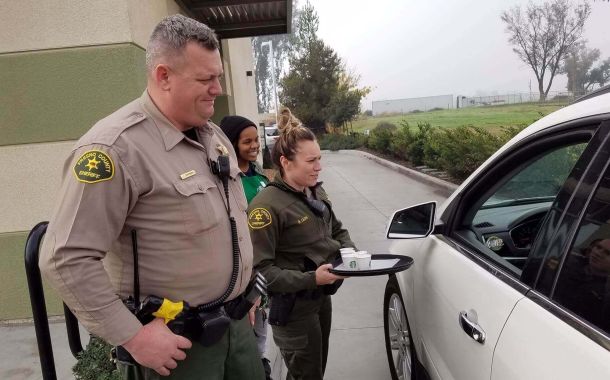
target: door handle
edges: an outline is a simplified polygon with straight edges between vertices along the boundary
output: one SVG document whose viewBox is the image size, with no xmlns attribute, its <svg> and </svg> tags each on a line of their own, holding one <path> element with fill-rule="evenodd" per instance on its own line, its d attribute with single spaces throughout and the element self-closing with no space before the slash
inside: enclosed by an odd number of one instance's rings
<svg viewBox="0 0 610 380">
<path fill-rule="evenodd" d="M 475 322 L 468 318 L 468 313 L 465 311 L 461 311 L 459 314 L 459 321 L 462 328 L 466 334 L 479 343 L 484 344 L 486 337 L 484 330 Z"/>
</svg>

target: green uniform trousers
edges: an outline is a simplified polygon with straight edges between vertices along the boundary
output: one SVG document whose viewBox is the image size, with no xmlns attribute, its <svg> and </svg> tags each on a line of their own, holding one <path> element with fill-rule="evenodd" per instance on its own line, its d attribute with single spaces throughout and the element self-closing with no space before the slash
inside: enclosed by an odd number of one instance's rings
<svg viewBox="0 0 610 380">
<path fill-rule="evenodd" d="M 293 310 L 290 315 L 288 322 L 285 326 L 272 326 L 273 338 L 281 353 L 288 370 L 286 380 L 322 380 L 327 362 L 332 315 L 331 296 L 323 295 L 316 299 L 297 298 Z"/>
<path fill-rule="evenodd" d="M 154 370 L 139 366 L 128 365 L 116 363 L 123 380 L 157 380 L 164 379 L 197 380 L 264 380 L 265 376 L 252 327 L 247 316 L 241 320 L 232 320 L 229 327 L 219 342 L 210 347 L 204 347 L 197 342 L 193 342 L 192 348 L 185 351 L 187 358 L 183 361 L 178 361 L 178 367 L 172 370 L 169 377 L 160 376 Z"/>
</svg>

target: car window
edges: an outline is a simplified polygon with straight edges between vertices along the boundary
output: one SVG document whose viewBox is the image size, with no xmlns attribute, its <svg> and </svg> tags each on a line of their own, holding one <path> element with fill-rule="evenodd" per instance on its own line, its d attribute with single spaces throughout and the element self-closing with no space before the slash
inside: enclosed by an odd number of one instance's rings
<svg viewBox="0 0 610 380">
<path fill-rule="evenodd" d="M 483 204 L 482 209 L 489 208 L 496 208 L 505 205 L 512 205 L 516 203 L 532 203 L 548 201 L 552 201 L 559 191 L 575 163 L 581 155 L 586 145 L 585 143 L 565 147 L 555 150 L 543 156 L 512 177 L 502 186 Z"/>
<path fill-rule="evenodd" d="M 511 167 L 518 168 L 507 172 L 503 177 L 497 178 L 492 189 L 482 194 L 473 202 L 469 211 L 464 214 L 464 219 L 461 223 L 462 229 L 461 236 L 469 240 L 480 253 L 497 264 L 520 276 L 539 228 L 563 185 L 587 146 L 586 142 L 576 141 L 558 146 L 536 155 L 529 154 L 530 160 L 525 162 L 521 156 Z"/>
<path fill-rule="evenodd" d="M 576 314 L 610 334 L 610 173 L 607 169 L 605 174 L 590 203 L 580 224 L 569 252 L 561 269 L 552 297 L 557 302 Z"/>
</svg>

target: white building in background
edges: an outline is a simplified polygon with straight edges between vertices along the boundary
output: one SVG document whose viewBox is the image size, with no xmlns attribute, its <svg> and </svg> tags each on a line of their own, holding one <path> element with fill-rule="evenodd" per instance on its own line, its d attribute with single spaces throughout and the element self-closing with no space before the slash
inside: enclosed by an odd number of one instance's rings
<svg viewBox="0 0 610 380">
<path fill-rule="evenodd" d="M 374 101 L 372 103 L 372 111 L 374 116 L 385 114 L 402 114 L 417 111 L 428 111 L 435 108 L 449 109 L 454 108 L 454 95 L 438 95 L 435 96 L 401 99 Z"/>
</svg>

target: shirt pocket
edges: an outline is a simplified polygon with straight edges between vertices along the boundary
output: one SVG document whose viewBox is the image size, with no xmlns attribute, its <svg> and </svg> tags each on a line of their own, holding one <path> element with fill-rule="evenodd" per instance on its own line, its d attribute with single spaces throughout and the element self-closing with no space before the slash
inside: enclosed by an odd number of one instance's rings
<svg viewBox="0 0 610 380">
<path fill-rule="evenodd" d="M 223 211 L 223 205 L 221 200 L 216 196 L 217 188 L 216 184 L 210 179 L 202 176 L 197 176 L 173 183 L 174 187 L 181 197 L 181 208 L 186 229 L 190 234 L 201 234 L 213 229 L 218 226 L 221 212 Z"/>
<path fill-rule="evenodd" d="M 230 188 L 238 208 L 241 212 L 245 213 L 248 207 L 248 203 L 246 198 L 243 184 L 243 180 L 241 177 L 239 168 L 235 166 L 231 166 L 231 179 L 229 183 Z"/>
</svg>

